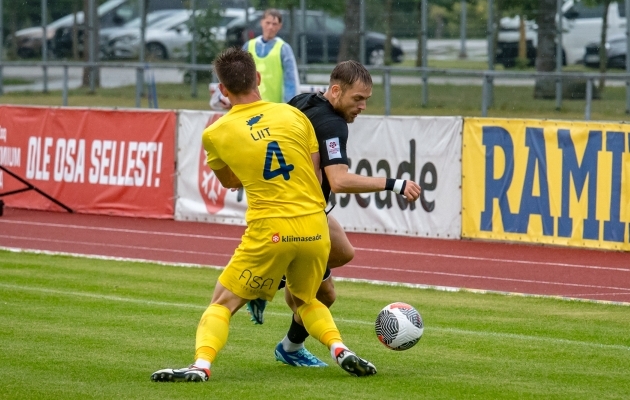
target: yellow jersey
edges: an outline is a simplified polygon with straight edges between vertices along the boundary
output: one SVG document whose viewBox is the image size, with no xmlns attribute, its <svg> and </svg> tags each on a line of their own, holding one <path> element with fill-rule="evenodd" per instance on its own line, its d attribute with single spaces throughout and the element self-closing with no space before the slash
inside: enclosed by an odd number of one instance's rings
<svg viewBox="0 0 630 400">
<path fill-rule="evenodd" d="M 320 185 L 315 174 L 311 153 L 318 153 L 318 143 L 312 125 L 306 116 L 294 107 L 284 103 L 275 103 L 258 101 L 250 104 L 233 106 L 230 111 L 204 130 L 202 140 L 207 156 L 207 164 L 211 169 L 216 170 L 229 166 L 242 183 L 247 197 L 248 207 L 245 218 L 248 221 L 264 218 L 303 216 L 323 211 L 326 205 Z"/>
</svg>

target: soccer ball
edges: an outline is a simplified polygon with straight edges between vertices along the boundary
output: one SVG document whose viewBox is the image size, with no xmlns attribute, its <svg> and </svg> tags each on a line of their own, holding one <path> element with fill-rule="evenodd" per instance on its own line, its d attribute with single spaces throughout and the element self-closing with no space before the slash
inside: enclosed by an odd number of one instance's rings
<svg viewBox="0 0 630 400">
<path fill-rule="evenodd" d="M 378 315 L 375 324 L 376 335 L 381 343 L 390 349 L 399 351 L 406 350 L 414 346 L 421 338 L 423 334 L 423 321 L 421 316 L 417 310 L 412 306 L 408 304 L 400 302 L 396 302 L 388 305 L 381 310 Z"/>
</svg>

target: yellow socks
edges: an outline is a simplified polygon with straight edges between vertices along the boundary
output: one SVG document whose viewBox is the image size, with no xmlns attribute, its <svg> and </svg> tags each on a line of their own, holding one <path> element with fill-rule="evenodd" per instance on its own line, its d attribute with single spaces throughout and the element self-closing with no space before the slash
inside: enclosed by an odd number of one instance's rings
<svg viewBox="0 0 630 400">
<path fill-rule="evenodd" d="M 223 347 L 227 341 L 228 337 L 231 314 L 230 310 L 221 305 L 215 304 L 211 304 L 207 309 L 202 316 L 197 329 L 196 338 L 196 350 L 195 359 L 201 359 L 213 362 L 217 354 Z"/>
<path fill-rule="evenodd" d="M 342 342 L 340 333 L 336 326 L 332 316 L 329 310 L 326 306 L 316 299 L 313 299 L 311 303 L 304 304 L 297 309 L 297 311 L 303 322 L 305 327 L 309 334 L 318 340 L 329 348 L 335 343 L 339 343 Z"/>
</svg>

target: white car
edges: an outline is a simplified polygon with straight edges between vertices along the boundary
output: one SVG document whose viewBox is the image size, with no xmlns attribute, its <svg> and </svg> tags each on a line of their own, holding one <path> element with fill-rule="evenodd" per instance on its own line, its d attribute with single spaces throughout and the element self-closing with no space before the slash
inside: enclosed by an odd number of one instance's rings
<svg viewBox="0 0 630 400">
<path fill-rule="evenodd" d="M 132 34 L 140 34 L 141 18 L 137 17 L 121 27 L 112 27 L 99 30 L 99 35 L 100 49 L 102 58 L 110 58 L 112 51 L 109 44 L 112 38 Z M 151 12 L 146 15 L 145 29 L 150 28 L 161 21 L 169 18 L 179 13 L 186 13 L 186 10 L 173 10 L 170 9 Z"/>
<path fill-rule="evenodd" d="M 163 19 L 151 25 L 145 32 L 145 59 L 150 60 L 185 59 L 188 55 L 188 46 L 192 41 L 192 34 L 189 27 L 191 14 L 190 10 L 175 11 L 172 16 Z M 133 32 L 127 32 L 110 37 L 108 44 L 109 52 L 112 57 L 125 59 L 138 58 L 141 38 L 137 30 Z M 223 41 L 225 37 L 225 25 L 234 19 L 245 15 L 245 9 L 229 8 L 220 12 L 222 18 L 218 26 L 212 29 L 217 41 Z M 203 12 L 198 10 L 197 13 Z"/>
<path fill-rule="evenodd" d="M 604 6 L 600 4 L 593 4 L 578 0 L 565 0 L 562 6 L 563 17 L 562 22 L 563 30 L 562 39 L 563 61 L 567 65 L 583 62 L 586 46 L 593 41 L 600 37 L 603 24 L 603 12 Z M 514 65 L 518 50 L 519 33 L 518 28 L 518 18 L 501 18 L 500 23 L 500 30 L 498 34 L 496 60 L 507 67 Z M 625 33 L 626 21 L 623 1 L 612 1 L 609 6 L 607 17 L 607 36 L 611 37 Z M 534 21 L 526 21 L 527 56 L 532 65 L 536 56 L 537 40 L 537 27 Z"/>
<path fill-rule="evenodd" d="M 18 56 L 22 58 L 27 58 L 41 55 L 43 28 L 40 26 L 18 30 L 15 34 L 14 40 Z M 109 0 L 98 7 L 97 12 L 101 26 L 111 26 L 118 22 L 121 24 L 125 22 L 124 17 L 130 16 L 133 11 L 133 5 L 127 0 Z M 72 26 L 74 22 L 75 18 L 74 14 L 69 14 L 61 18 L 50 23 L 46 27 L 46 32 L 49 52 L 53 50 L 52 41 L 56 34 L 58 29 Z M 76 24 L 82 24 L 84 16 L 82 10 L 76 14 Z"/>
</svg>

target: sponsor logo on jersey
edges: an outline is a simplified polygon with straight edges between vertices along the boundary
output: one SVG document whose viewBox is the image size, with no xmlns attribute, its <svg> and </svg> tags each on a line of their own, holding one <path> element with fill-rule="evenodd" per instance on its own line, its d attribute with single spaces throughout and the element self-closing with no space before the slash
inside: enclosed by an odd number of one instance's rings
<svg viewBox="0 0 630 400">
<path fill-rule="evenodd" d="M 246 121 L 246 124 L 250 127 L 250 131 L 252 130 L 253 126 L 261 120 L 263 116 L 263 114 L 262 114 L 252 117 Z"/>
<path fill-rule="evenodd" d="M 264 289 L 266 288 L 271 289 L 274 285 L 274 279 L 256 275 L 250 269 L 244 269 L 238 279 L 244 287 L 255 289 Z M 274 286 L 277 287 L 277 285 Z"/>
<path fill-rule="evenodd" d="M 321 234 L 316 234 L 318 235 L 308 236 L 282 236 L 282 241 L 283 243 L 296 242 L 303 242 L 318 241 L 322 239 Z"/>
<path fill-rule="evenodd" d="M 279 233 L 275 233 L 274 235 L 273 233 L 271 240 L 273 243 L 277 243 L 280 242 L 280 235 Z"/>
<path fill-rule="evenodd" d="M 328 155 L 329 160 L 335 159 L 338 158 L 342 158 L 341 153 L 339 138 L 334 138 L 326 140 L 326 147 Z"/>
</svg>

